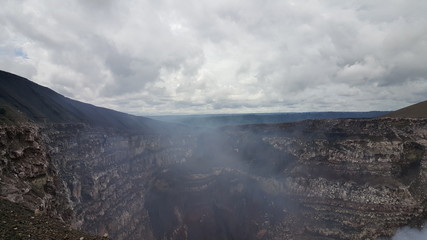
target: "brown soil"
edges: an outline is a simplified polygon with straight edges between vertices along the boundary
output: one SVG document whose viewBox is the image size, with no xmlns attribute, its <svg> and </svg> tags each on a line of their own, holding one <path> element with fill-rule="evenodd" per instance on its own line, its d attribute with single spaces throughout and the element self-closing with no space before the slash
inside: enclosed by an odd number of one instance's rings
<svg viewBox="0 0 427 240">
<path fill-rule="evenodd" d="M 32 211 L 18 204 L 0 198 L 0 240 L 25 240 L 72 240 L 106 240 L 109 238 L 96 236 L 85 233 L 72 229 L 64 223 L 58 220 L 42 215 L 37 215 Z"/>
<path fill-rule="evenodd" d="M 382 117 L 401 118 L 427 118 L 427 101 L 425 101 L 400 109 L 385 115 Z"/>
</svg>

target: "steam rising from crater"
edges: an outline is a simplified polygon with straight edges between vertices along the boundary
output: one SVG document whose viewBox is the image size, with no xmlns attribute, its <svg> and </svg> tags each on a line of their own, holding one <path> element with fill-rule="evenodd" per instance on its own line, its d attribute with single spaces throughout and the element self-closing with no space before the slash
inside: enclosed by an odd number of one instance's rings
<svg viewBox="0 0 427 240">
<path fill-rule="evenodd" d="M 402 227 L 404 228 L 399 229 L 396 233 L 391 239 L 392 240 L 426 240 L 427 238 L 427 228 L 425 227 L 419 229 L 407 227 Z"/>
</svg>

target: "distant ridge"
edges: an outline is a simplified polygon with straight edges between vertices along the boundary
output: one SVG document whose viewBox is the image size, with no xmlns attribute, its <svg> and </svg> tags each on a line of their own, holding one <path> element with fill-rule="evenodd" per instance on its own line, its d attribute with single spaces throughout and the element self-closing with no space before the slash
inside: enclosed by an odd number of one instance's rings
<svg viewBox="0 0 427 240">
<path fill-rule="evenodd" d="M 95 126 L 116 128 L 122 129 L 150 131 L 154 129 L 161 129 L 165 127 L 163 123 L 148 118 L 135 116 L 77 101 L 63 96 L 48 88 L 39 85 L 25 78 L 6 72 L 0 70 L 0 119 L 8 114 L 8 116 L 18 116 L 19 119 L 27 118 L 38 123 L 50 122 L 57 123 L 83 123 Z M 16 112 L 10 113 L 12 111 Z"/>
<path fill-rule="evenodd" d="M 167 122 L 179 123 L 194 127 L 218 127 L 234 125 L 261 124 L 270 124 L 301 121 L 311 119 L 346 119 L 350 118 L 354 119 L 369 118 L 376 118 L 390 112 L 386 111 L 371 111 L 369 112 L 310 112 L 288 113 L 257 113 L 235 114 L 222 114 L 188 115 L 174 115 L 152 116 L 153 119 L 160 120 Z"/>
<path fill-rule="evenodd" d="M 423 102 L 418 103 L 395 111 L 390 113 L 383 116 L 381 117 L 400 118 L 427 118 L 427 101 L 423 101 Z"/>
</svg>

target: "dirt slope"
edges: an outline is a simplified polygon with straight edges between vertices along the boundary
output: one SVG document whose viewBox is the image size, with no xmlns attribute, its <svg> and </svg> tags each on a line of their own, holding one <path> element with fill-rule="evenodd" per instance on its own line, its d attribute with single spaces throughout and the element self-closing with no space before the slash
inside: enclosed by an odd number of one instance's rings
<svg viewBox="0 0 427 240">
<path fill-rule="evenodd" d="M 395 111 L 385 115 L 382 117 L 401 118 L 427 118 L 427 101 L 423 101 L 423 102 L 418 103 Z"/>
</svg>

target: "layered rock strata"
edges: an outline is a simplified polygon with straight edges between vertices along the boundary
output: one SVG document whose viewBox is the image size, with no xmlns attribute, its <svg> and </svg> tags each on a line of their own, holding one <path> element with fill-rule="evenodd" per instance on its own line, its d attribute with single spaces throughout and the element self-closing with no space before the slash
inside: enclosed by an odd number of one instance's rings
<svg viewBox="0 0 427 240">
<path fill-rule="evenodd" d="M 73 209 L 67 193 L 68 190 L 59 174 L 58 170 L 52 163 L 47 139 L 45 135 L 41 134 L 40 129 L 37 125 L 28 123 L 17 126 L 17 125 L 0 126 L 0 197 L 7 199 L 10 201 L 20 203 L 38 213 L 44 213 L 53 217 L 69 223 L 75 218 Z"/>
<path fill-rule="evenodd" d="M 97 234 L 107 233 L 114 239 L 373 239 L 391 236 L 397 228 L 406 225 L 418 226 L 426 218 L 427 142 L 427 119 L 372 119 L 368 120 L 316 120 L 285 124 L 237 126 L 199 132 L 193 131 L 165 134 L 125 132 L 112 129 L 91 127 L 83 124 L 62 124 L 46 125 L 40 129 L 36 127 L 2 127 L 2 196 L 15 201 L 34 202 L 33 207 L 43 205 L 55 215 L 69 220 L 76 227 Z M 26 198 L 27 188 L 36 189 L 38 185 L 42 192 Z M 14 160 L 17 155 L 23 162 Z M 53 188 L 57 195 L 48 192 Z"/>
</svg>

